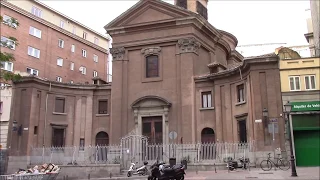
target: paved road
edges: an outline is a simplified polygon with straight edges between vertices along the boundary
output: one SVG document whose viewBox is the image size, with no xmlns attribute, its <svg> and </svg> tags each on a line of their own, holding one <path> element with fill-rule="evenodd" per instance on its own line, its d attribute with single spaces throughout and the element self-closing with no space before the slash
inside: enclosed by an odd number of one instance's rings
<svg viewBox="0 0 320 180">
<path fill-rule="evenodd" d="M 272 170 L 267 172 L 260 169 L 251 169 L 250 171 L 246 170 L 239 170 L 231 172 L 229 172 L 226 170 L 221 170 L 217 171 L 217 173 L 210 171 L 199 171 L 198 173 L 194 172 L 187 172 L 187 174 L 185 180 L 224 180 L 228 179 L 230 180 L 235 179 L 233 180 L 242 179 L 249 179 L 253 180 L 258 179 L 269 180 L 274 179 L 289 180 L 293 179 L 306 180 L 319 180 L 320 178 L 319 179 L 320 170 L 319 172 L 320 167 L 309 167 L 307 168 L 297 168 L 297 171 L 298 177 L 291 177 L 291 168 L 287 171 L 278 170 L 276 171 Z M 93 180 L 145 180 L 148 178 L 144 177 L 129 177 L 131 178 L 123 177 L 117 177 L 113 178 L 104 178 L 90 179 Z"/>
</svg>

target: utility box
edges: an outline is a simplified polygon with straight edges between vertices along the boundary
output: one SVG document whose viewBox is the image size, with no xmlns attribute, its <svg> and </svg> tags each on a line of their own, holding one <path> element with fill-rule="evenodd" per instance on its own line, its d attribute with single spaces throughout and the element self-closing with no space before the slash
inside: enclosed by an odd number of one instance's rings
<svg viewBox="0 0 320 180">
<path fill-rule="evenodd" d="M 182 159 L 181 164 L 184 165 L 184 169 L 187 170 L 187 166 L 188 162 L 187 160 L 183 160 Z"/>
<path fill-rule="evenodd" d="M 176 165 L 176 158 L 169 158 L 169 161 L 170 167 L 174 167 L 172 166 Z"/>
</svg>

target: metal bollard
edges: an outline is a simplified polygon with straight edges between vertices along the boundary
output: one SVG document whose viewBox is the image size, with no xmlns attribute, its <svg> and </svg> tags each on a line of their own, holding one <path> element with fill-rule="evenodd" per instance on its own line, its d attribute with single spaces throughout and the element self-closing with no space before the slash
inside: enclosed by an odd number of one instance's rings
<svg viewBox="0 0 320 180">
<path fill-rule="evenodd" d="M 112 174 L 111 171 L 109 175 L 110 177 L 111 178 L 112 178 Z"/>
<path fill-rule="evenodd" d="M 90 180 L 90 174 L 88 174 L 88 180 Z"/>
<path fill-rule="evenodd" d="M 216 166 L 215 162 L 214 165 L 215 173 L 217 173 Z"/>
<path fill-rule="evenodd" d="M 68 180 L 68 175 L 66 175 L 66 180 Z"/>
</svg>

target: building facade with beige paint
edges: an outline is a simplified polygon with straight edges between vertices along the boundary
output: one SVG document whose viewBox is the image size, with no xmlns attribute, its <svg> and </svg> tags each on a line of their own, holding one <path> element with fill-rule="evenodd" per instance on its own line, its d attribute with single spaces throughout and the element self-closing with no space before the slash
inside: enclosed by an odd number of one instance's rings
<svg viewBox="0 0 320 180">
<path fill-rule="evenodd" d="M 15 113 L 11 115 L 11 119 L 15 119 L 24 130 L 21 135 L 13 132 L 11 141 L 13 150 L 11 156 L 31 156 L 31 146 L 79 146 L 80 142 L 85 146 L 104 144 L 119 144 L 122 137 L 131 133 L 148 137 L 148 144 L 159 144 L 178 143 L 255 142 L 256 151 L 271 151 L 276 147 L 284 147 L 284 122 L 281 116 L 282 110 L 280 79 L 278 64 L 278 57 L 275 53 L 244 58 L 235 49 L 238 43 L 236 37 L 229 33 L 215 28 L 206 19 L 206 1 L 196 1 L 194 8 L 185 1 L 177 1 L 175 5 L 156 0 L 142 0 L 104 27 L 113 39 L 113 47 L 111 51 L 113 58 L 113 79 L 112 84 L 102 84 L 86 85 L 66 84 L 48 81 L 33 77 L 28 77 L 14 84 L 14 91 L 13 108 Z M 271 118 L 278 120 L 279 132 L 272 142 L 272 137 L 268 130 L 268 125 Z M 178 136 L 173 140 L 169 139 L 169 132 L 175 132 Z M 263 112 L 267 112 L 267 116 L 263 116 Z M 45 104 L 49 105 L 45 111 Z"/>
<path fill-rule="evenodd" d="M 292 111 L 290 117 L 292 121 L 295 157 L 296 157 L 297 166 L 320 166 L 319 158 L 320 148 L 319 144 L 320 124 L 319 122 L 320 116 L 320 57 L 311 57 L 301 58 L 298 53 L 288 48 L 280 48 L 277 53 L 280 59 L 279 67 L 280 69 L 281 87 L 283 104 L 287 104 L 288 102 L 293 105 Z M 291 130 L 287 127 L 286 129 L 287 135 Z"/>
<path fill-rule="evenodd" d="M 0 86 L 0 144 L 1 148 L 0 149 L 6 149 L 7 147 L 7 137 L 9 124 L 10 116 L 10 112 L 12 96 L 12 86 L 8 86 Z"/>
</svg>

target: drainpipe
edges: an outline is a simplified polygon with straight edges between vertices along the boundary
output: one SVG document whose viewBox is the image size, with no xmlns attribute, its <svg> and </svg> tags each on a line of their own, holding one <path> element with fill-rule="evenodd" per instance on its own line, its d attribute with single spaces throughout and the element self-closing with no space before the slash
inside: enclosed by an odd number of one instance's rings
<svg viewBox="0 0 320 180">
<path fill-rule="evenodd" d="M 50 91 L 51 93 L 51 83 L 50 81 L 49 92 L 47 92 L 46 96 L 45 109 L 45 113 L 44 126 L 44 130 L 43 141 L 43 145 L 42 160 L 44 164 L 44 151 L 45 143 L 46 131 L 47 119 L 48 103 L 48 95 Z"/>
</svg>

